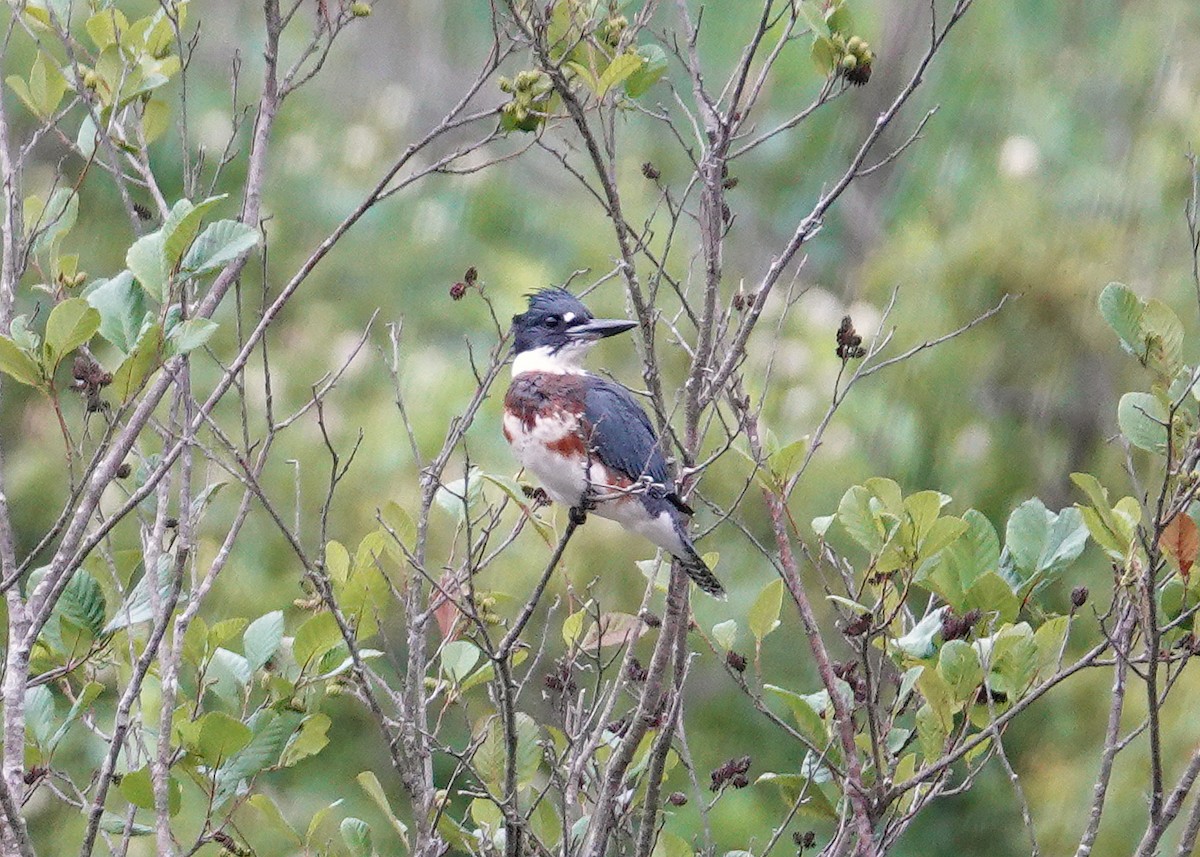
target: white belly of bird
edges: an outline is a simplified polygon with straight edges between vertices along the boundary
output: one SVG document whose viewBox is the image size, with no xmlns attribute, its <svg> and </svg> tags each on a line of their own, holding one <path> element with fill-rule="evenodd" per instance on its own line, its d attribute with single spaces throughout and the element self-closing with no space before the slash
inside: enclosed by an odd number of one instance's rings
<svg viewBox="0 0 1200 857">
<path fill-rule="evenodd" d="M 511 449 L 520 464 L 536 478 L 552 500 L 569 507 L 579 506 L 589 485 L 596 499 L 595 514 L 616 521 L 626 528 L 641 535 L 669 552 L 680 555 L 685 551 L 669 512 L 665 510 L 653 517 L 638 497 L 630 497 L 611 486 L 609 470 L 599 461 L 592 461 L 587 469 L 576 459 L 547 449 L 547 445 L 559 442 L 578 429 L 578 417 L 564 413 L 551 417 L 537 417 L 529 428 L 518 418 L 505 414 L 504 423 Z"/>
</svg>

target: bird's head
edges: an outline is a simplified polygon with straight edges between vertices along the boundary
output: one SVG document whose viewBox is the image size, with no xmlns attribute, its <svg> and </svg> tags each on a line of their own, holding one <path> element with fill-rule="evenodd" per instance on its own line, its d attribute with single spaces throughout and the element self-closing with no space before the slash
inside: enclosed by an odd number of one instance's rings
<svg viewBox="0 0 1200 857">
<path fill-rule="evenodd" d="M 514 355 L 513 375 L 537 371 L 559 373 L 580 372 L 582 360 L 589 349 L 600 339 L 632 329 L 638 323 L 627 320 L 596 319 L 583 303 L 564 289 L 548 288 L 530 295 L 527 312 L 513 316 Z"/>
</svg>

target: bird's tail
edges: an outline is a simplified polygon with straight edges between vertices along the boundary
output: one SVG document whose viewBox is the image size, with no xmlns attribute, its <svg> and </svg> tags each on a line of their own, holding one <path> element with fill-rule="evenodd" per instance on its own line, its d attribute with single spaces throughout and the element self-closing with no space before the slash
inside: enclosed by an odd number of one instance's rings
<svg viewBox="0 0 1200 857">
<path fill-rule="evenodd" d="M 684 546 L 684 550 L 681 555 L 676 555 L 682 567 L 699 588 L 717 599 L 724 600 L 726 596 L 725 589 L 695 549 L 688 534 L 683 526 L 677 525 L 677 533 Z"/>
</svg>

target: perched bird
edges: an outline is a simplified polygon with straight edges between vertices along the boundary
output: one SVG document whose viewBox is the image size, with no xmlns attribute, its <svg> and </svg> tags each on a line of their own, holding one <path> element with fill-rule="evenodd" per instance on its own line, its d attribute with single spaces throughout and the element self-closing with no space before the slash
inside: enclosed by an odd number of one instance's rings
<svg viewBox="0 0 1200 857">
<path fill-rule="evenodd" d="M 550 288 L 530 295 L 527 312 L 513 317 L 514 353 L 511 383 L 504 401 L 503 433 L 520 464 L 540 481 L 550 498 L 571 508 L 572 520 L 580 524 L 588 511 L 613 520 L 672 554 L 702 590 L 723 598 L 724 589 L 698 554 L 686 530 L 692 511 L 674 491 L 667 464 L 648 416 L 625 387 L 582 370 L 582 358 L 599 339 L 631 330 L 636 321 L 596 319 L 583 303 L 564 289 Z"/>
</svg>

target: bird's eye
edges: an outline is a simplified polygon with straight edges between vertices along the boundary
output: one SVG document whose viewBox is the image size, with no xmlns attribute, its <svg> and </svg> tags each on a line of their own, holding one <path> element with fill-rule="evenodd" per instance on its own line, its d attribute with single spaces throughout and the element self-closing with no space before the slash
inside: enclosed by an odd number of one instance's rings
<svg viewBox="0 0 1200 857">
<path fill-rule="evenodd" d="M 557 316 L 550 316 L 545 319 L 545 325 L 549 328 L 553 329 L 558 327 L 561 319 Z"/>
</svg>

